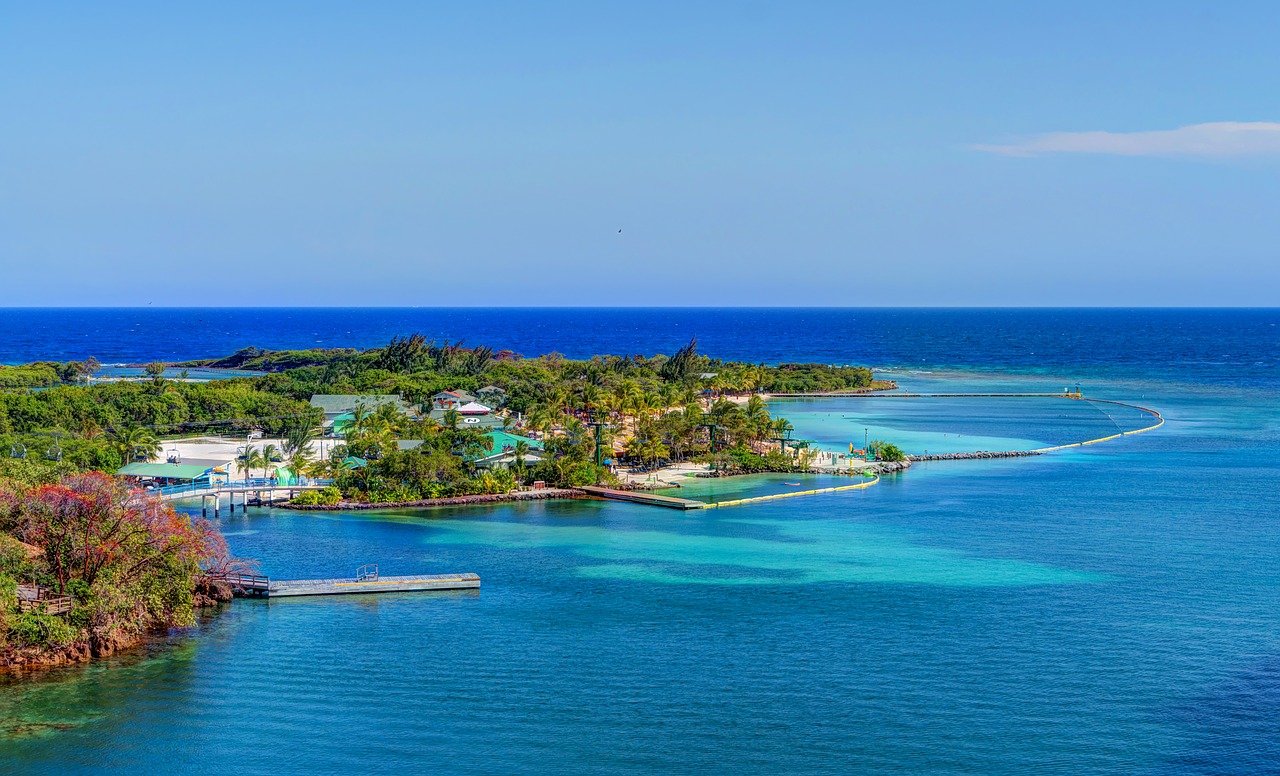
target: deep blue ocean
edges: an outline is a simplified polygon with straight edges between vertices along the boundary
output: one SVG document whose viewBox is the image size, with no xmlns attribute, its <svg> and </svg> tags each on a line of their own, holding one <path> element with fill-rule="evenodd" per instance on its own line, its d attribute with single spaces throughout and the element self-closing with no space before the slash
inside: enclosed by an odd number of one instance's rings
<svg viewBox="0 0 1280 776">
<path fill-rule="evenodd" d="M 199 627 L 143 652 L 0 684 L 0 773 L 481 774 L 639 773 L 1280 774 L 1280 310 L 232 310 L 0 311 L 0 362 L 95 357 L 111 363 L 221 355 L 242 347 L 371 346 L 410 331 L 530 354 L 667 353 L 696 334 L 706 354 L 735 359 L 868 364 L 918 391 L 1053 391 L 1078 382 L 1089 395 L 1153 406 L 1169 421 L 1159 430 L 1038 458 L 922 464 L 866 490 L 686 513 L 608 502 L 568 502 L 318 516 L 263 509 L 219 519 L 233 547 L 275 577 L 350 575 L 359 563 L 378 562 L 385 573 L 477 571 L 485 581 L 480 593 L 235 603 Z M 835 450 L 867 429 L 917 448 L 1057 444 L 1141 421 L 1076 402 L 833 399 L 772 404 L 817 443 Z M 688 483 L 681 495 L 714 500 L 783 491 L 788 476 Z"/>
<path fill-rule="evenodd" d="M 105 363 L 186 360 L 227 355 L 241 348 L 376 347 L 395 336 L 418 332 L 430 338 L 510 350 L 530 356 L 556 351 L 577 359 L 599 354 L 671 353 L 696 335 L 703 352 L 720 358 L 763 362 L 806 361 L 928 368 L 1009 369 L 1088 375 L 1213 375 L 1215 380 L 1244 382 L 1273 378 L 1280 370 L 1280 309 L 1187 310 L 1183 309 L 866 309 L 648 308 L 500 309 L 458 308 L 108 309 L 0 309 L 0 363 L 20 363 L 39 359 L 78 360 L 93 356 Z"/>
</svg>

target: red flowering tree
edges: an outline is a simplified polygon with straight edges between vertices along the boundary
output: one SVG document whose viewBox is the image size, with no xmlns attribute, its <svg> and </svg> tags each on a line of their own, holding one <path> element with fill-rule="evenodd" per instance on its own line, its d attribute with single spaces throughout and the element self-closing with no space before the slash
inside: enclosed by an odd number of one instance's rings
<svg viewBox="0 0 1280 776">
<path fill-rule="evenodd" d="M 111 634 L 139 633 L 145 628 L 190 625 L 193 621 L 193 589 L 208 570 L 233 567 L 224 539 L 210 522 L 180 513 L 157 497 L 132 490 L 116 478 L 96 471 L 67 478 L 57 484 L 37 486 L 23 492 L 0 494 L 0 526 L 24 542 L 43 550 L 38 564 L 40 580 L 61 593 L 73 594 L 77 604 L 70 621 L 101 639 Z"/>
<path fill-rule="evenodd" d="M 117 584 L 129 584 L 159 567 L 185 569 L 196 575 L 200 570 L 225 561 L 227 550 L 224 540 L 208 521 L 186 517 L 158 498 L 130 490 L 120 481 L 98 471 L 66 478 L 61 484 L 39 486 L 25 495 L 14 534 L 23 541 L 43 548 L 47 568 L 61 592 L 73 578 L 92 586 L 108 571 Z"/>
</svg>

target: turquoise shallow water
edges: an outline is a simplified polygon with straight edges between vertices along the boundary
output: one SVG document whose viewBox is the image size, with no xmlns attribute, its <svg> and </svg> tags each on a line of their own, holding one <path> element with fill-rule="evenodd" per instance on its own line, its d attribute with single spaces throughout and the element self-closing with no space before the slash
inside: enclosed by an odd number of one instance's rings
<svg viewBox="0 0 1280 776">
<path fill-rule="evenodd" d="M 387 573 L 478 571 L 485 581 L 479 593 L 236 603 L 192 634 L 151 650 L 0 687 L 0 772 L 11 773 L 741 773 L 1280 773 L 1280 411 L 1270 387 L 1132 381 L 1093 383 L 1094 395 L 1147 400 L 1170 419 L 1163 429 L 1100 446 L 1030 459 L 923 464 L 867 490 L 688 513 L 603 502 L 563 502 L 415 512 L 310 516 L 268 509 L 222 519 L 232 545 L 276 577 L 344 575 L 372 560 Z M 1050 442 L 1108 422 L 1095 417 L 1052 418 L 1035 408 L 1005 416 L 984 404 L 965 416 L 945 407 L 875 404 L 876 424 L 920 434 L 932 446 L 940 433 Z M 1060 377 L 942 374 L 911 376 L 918 389 L 1061 389 Z M 790 477 L 692 483 L 684 496 L 724 498 L 785 490 Z M 792 422 L 838 449 L 848 428 L 797 406 Z"/>
</svg>

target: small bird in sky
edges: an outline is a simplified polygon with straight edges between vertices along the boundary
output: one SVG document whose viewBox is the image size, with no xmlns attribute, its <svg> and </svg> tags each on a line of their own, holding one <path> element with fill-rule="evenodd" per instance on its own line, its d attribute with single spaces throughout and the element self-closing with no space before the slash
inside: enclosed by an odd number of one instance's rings
<svg viewBox="0 0 1280 776">
<path fill-rule="evenodd" d="M 618 233 L 622 233 L 622 229 L 620 229 L 619 228 Z"/>
</svg>

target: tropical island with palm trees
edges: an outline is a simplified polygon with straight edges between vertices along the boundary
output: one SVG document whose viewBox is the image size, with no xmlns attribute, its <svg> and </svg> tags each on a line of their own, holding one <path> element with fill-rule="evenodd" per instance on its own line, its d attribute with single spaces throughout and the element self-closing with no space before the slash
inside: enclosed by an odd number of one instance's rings
<svg viewBox="0 0 1280 776">
<path fill-rule="evenodd" d="M 227 358 L 178 364 L 149 363 L 136 378 L 95 380 L 97 361 L 0 366 L 0 668 L 56 664 L 110 654 L 156 630 L 191 625 L 197 609 L 230 596 L 216 585 L 217 573 L 236 565 L 215 525 L 174 508 L 173 495 L 158 488 L 188 469 L 243 482 L 304 482 L 309 485 L 289 505 L 298 508 L 360 508 L 580 495 L 581 486 L 636 487 L 641 474 L 669 465 L 710 475 L 809 471 L 816 457 L 786 419 L 769 413 L 769 393 L 861 392 L 894 388 L 864 367 L 808 363 L 767 365 L 725 361 L 698 353 L 696 339 L 669 356 L 602 356 L 576 361 L 555 353 L 527 359 L 509 351 L 432 342 L 415 333 L 370 350 L 241 351 Z M 182 458 L 182 448 L 228 451 L 226 466 L 192 466 Z M 226 379 L 190 380 L 185 370 L 242 369 Z M 890 466 L 903 455 L 893 444 L 874 443 L 876 456 Z"/>
<path fill-rule="evenodd" d="M 632 487 L 632 471 L 693 462 L 716 474 L 810 470 L 815 456 L 802 440 L 791 439 L 791 424 L 768 411 L 768 394 L 872 391 L 895 387 L 865 367 L 809 363 L 757 364 L 719 360 L 699 353 L 694 339 L 670 356 L 600 356 L 578 361 L 553 353 L 533 358 L 487 348 L 435 342 L 417 334 L 394 338 L 382 348 L 276 351 L 247 348 L 225 358 L 148 366 L 146 377 L 86 385 L 86 363 L 44 363 L 0 368 L 0 379 L 34 375 L 41 384 L 0 391 L 0 474 L 19 465 L 65 475 L 94 470 L 128 473 L 130 465 L 155 460 L 169 439 L 203 434 L 247 440 L 237 451 L 233 472 L 246 480 L 257 472 L 333 482 L 330 488 L 301 495 L 298 506 L 362 503 L 378 504 L 513 493 L 537 483 L 552 489 L 597 484 Z M 196 382 L 165 377 L 167 370 L 251 370 L 261 375 Z M 348 404 L 326 414 L 320 397 L 347 398 Z M 901 451 L 881 442 L 880 458 L 896 461 Z"/>
</svg>

